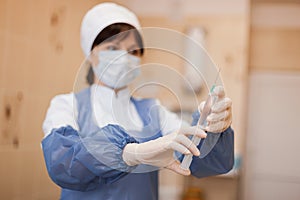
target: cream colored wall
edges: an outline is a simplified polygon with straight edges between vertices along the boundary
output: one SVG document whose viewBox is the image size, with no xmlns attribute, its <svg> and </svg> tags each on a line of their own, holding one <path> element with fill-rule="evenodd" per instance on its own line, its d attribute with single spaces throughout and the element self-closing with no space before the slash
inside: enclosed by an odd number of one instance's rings
<svg viewBox="0 0 300 200">
<path fill-rule="evenodd" d="M 77 70 L 83 59 L 79 43 L 79 31 L 81 19 L 86 11 L 93 5 L 102 1 L 64 0 L 29 0 L 25 1 L 19 0 L 0 0 L 0 7 L 0 118 L 0 156 L 2 160 L 0 164 L 0 199 L 57 199 L 59 195 L 59 188 L 53 184 L 47 175 L 40 146 L 43 135 L 41 126 L 50 100 L 54 95 L 71 91 Z M 233 126 L 236 132 L 236 151 L 241 153 L 243 148 L 243 140 L 245 132 L 245 110 L 247 79 L 248 24 L 247 1 L 237 1 L 232 0 L 228 4 L 229 11 L 220 14 L 221 10 L 214 9 L 221 2 L 215 1 L 207 6 L 209 12 L 197 15 L 197 10 L 193 9 L 194 14 L 190 15 L 183 14 L 182 21 L 171 20 L 166 16 L 152 16 L 137 12 L 143 26 L 160 26 L 174 29 L 183 32 L 187 26 L 194 25 L 203 26 L 208 32 L 207 37 L 208 51 L 214 60 L 222 69 L 221 73 L 227 94 L 233 101 Z M 182 177 L 174 176 L 169 176 L 167 185 L 174 183 L 182 184 Z M 136 10 L 138 6 L 132 6 L 134 1 L 118 1 Z M 167 102 L 162 92 L 161 100 Z M 238 4 L 237 11 L 231 9 Z M 205 6 L 200 6 L 202 11 L 205 11 Z M 182 67 L 180 63 L 176 63 L 178 68 Z"/>
<path fill-rule="evenodd" d="M 300 2 L 296 0 L 253 0 L 251 4 L 251 19 L 249 61 L 249 86 L 247 134 L 246 140 L 247 140 L 246 150 L 244 156 L 245 160 L 244 165 L 242 185 L 242 199 L 247 200 L 270 200 L 286 198 L 292 200 L 300 199 L 299 184 L 300 179 L 298 175 L 300 165 L 297 153 L 299 152 L 298 137 L 298 120 L 300 92 L 299 88 L 300 82 Z"/>
</svg>

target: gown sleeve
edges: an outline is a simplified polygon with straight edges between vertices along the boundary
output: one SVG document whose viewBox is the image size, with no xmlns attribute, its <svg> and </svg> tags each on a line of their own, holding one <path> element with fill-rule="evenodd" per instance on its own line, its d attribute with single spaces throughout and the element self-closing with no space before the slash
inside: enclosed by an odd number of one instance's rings
<svg viewBox="0 0 300 200">
<path fill-rule="evenodd" d="M 204 157 L 198 157 L 194 156 L 191 165 L 190 169 L 192 174 L 193 175 L 199 178 L 204 177 L 222 174 L 229 172 L 233 168 L 234 160 L 234 132 L 230 126 L 228 129 L 223 132 L 219 133 L 207 133 L 207 138 L 203 140 L 198 146 L 199 149 L 201 149 L 202 145 L 207 145 L 204 147 L 212 150 Z M 200 116 L 199 112 L 197 110 L 193 115 L 193 120 L 192 125 L 196 125 Z"/>
<path fill-rule="evenodd" d="M 222 133 L 207 133 L 206 139 L 202 140 L 198 147 L 201 153 L 200 157 L 194 156 L 190 168 L 193 175 L 200 178 L 210 176 L 226 173 L 232 169 L 234 161 L 234 132 L 230 127 Z M 184 126 L 189 126 L 188 123 L 178 118 L 176 114 L 171 112 L 165 108 L 158 102 L 160 113 L 161 127 L 163 135 L 166 135 L 175 131 Z M 196 125 L 200 117 L 199 111 L 193 112 L 193 119 L 192 126 Z M 183 155 L 178 152 L 175 152 L 175 157 L 182 161 Z"/>
<path fill-rule="evenodd" d="M 89 133 L 87 137 L 80 137 L 81 133 L 76 128 L 76 124 L 71 120 L 73 117 L 72 109 L 68 108 L 73 104 L 67 103 L 71 98 L 66 98 L 66 95 L 53 99 L 48 110 L 44 124 L 45 137 L 42 141 L 42 148 L 46 165 L 50 178 L 58 185 L 64 188 L 81 191 L 87 191 L 95 189 L 101 183 L 111 183 L 116 181 L 127 175 L 131 171 L 136 167 L 134 166 L 129 166 L 123 161 L 122 156 L 123 148 L 129 143 L 138 142 L 127 134 L 123 128 L 117 125 L 108 125 L 98 130 L 93 133 Z M 63 117 L 63 120 L 57 121 Z"/>
</svg>

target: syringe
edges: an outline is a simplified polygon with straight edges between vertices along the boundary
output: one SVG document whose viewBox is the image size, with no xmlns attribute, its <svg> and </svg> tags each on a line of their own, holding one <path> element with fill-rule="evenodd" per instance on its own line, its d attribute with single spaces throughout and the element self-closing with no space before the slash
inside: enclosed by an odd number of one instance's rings
<svg viewBox="0 0 300 200">
<path fill-rule="evenodd" d="M 203 130 L 207 124 L 207 122 L 206 120 L 208 116 L 211 112 L 211 108 L 214 104 L 216 101 L 218 97 L 217 95 L 213 93 L 213 91 L 215 87 L 216 82 L 219 76 L 220 70 L 220 68 L 217 75 L 217 77 L 215 80 L 215 82 L 211 88 L 209 92 L 208 97 L 204 105 L 203 109 L 201 113 L 200 118 L 197 124 L 198 128 L 200 128 Z M 187 155 L 185 155 L 181 164 L 181 168 L 188 170 L 189 168 L 192 161 L 193 155 L 191 154 Z M 192 142 L 197 146 L 200 144 L 201 138 L 196 136 L 193 136 L 192 138 Z"/>
</svg>

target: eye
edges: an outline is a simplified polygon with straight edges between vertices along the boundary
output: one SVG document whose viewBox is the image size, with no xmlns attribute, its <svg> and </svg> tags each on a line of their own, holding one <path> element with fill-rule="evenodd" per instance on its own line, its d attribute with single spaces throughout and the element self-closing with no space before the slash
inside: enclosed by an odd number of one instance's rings
<svg viewBox="0 0 300 200">
<path fill-rule="evenodd" d="M 107 50 L 118 50 L 118 46 L 116 45 L 111 44 L 107 46 L 106 49 Z"/>
<path fill-rule="evenodd" d="M 134 50 L 130 50 L 128 51 L 131 55 L 138 56 L 140 55 L 140 51 L 136 49 L 132 49 Z"/>
</svg>

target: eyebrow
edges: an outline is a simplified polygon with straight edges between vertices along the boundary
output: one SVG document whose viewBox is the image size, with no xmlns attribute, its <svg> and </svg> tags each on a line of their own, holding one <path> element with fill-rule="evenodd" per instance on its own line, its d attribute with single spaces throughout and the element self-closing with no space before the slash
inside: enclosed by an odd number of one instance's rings
<svg viewBox="0 0 300 200">
<path fill-rule="evenodd" d="M 139 45 L 135 44 L 131 45 L 128 49 L 140 49 Z"/>
</svg>

